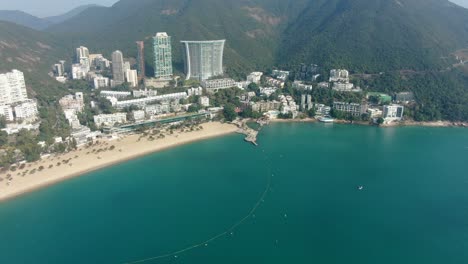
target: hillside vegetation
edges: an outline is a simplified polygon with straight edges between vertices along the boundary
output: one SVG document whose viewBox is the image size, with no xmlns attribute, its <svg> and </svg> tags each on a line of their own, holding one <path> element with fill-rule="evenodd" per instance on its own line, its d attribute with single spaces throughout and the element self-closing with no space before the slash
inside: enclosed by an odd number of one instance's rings
<svg viewBox="0 0 468 264">
<path fill-rule="evenodd" d="M 98 7 L 88 9 L 79 15 L 61 24 L 53 26 L 49 30 L 70 37 L 74 44 L 85 43 L 98 50 L 109 53 L 114 49 L 121 49 L 130 56 L 135 56 L 134 40 L 146 39 L 149 47 L 151 43 L 150 38 L 155 32 L 162 31 L 168 32 L 172 36 L 177 69 L 182 71 L 181 45 L 177 42 L 183 39 L 227 39 L 226 62 L 230 70 L 243 72 L 255 68 L 267 68 L 273 66 L 292 66 L 302 62 L 319 64 L 328 67 L 344 67 L 356 71 L 377 72 L 387 70 L 414 69 L 414 70 L 437 69 L 445 67 L 453 62 L 446 56 L 457 49 L 468 46 L 468 10 L 444 0 L 282 0 L 122 0 L 110 8 Z M 147 59 L 151 59 L 150 48 Z"/>
<path fill-rule="evenodd" d="M 63 91 L 55 80 L 51 78 L 48 74 L 51 69 L 52 64 L 56 63 L 61 59 L 66 59 L 73 54 L 67 55 L 68 51 L 63 44 L 51 35 L 14 24 L 0 21 L 0 72 L 6 72 L 15 69 L 23 71 L 25 76 L 29 93 L 33 96 L 43 98 L 46 100 L 51 100 L 57 96 L 61 95 Z"/>
</svg>

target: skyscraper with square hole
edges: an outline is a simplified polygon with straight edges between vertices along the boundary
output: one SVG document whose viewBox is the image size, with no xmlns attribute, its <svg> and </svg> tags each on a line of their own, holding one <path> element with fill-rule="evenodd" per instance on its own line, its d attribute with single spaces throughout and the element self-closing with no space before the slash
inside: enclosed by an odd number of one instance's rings
<svg viewBox="0 0 468 264">
<path fill-rule="evenodd" d="M 159 32 L 153 37 L 153 41 L 155 61 L 154 67 L 155 75 L 154 73 L 155 78 L 166 79 L 171 79 L 173 74 L 172 62 L 172 58 L 171 37 L 167 33 L 163 32 Z"/>
<path fill-rule="evenodd" d="M 212 77 L 223 75 L 223 56 L 225 40 L 214 40 L 212 41 L 184 41 L 180 42 L 184 45 L 185 61 L 185 66 L 186 80 L 191 79 L 206 80 Z"/>
</svg>

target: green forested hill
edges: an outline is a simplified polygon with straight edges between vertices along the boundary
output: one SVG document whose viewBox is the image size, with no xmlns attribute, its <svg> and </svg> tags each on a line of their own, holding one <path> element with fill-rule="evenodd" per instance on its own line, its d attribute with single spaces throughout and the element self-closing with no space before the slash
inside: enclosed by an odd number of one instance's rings
<svg viewBox="0 0 468 264">
<path fill-rule="evenodd" d="M 176 65 L 178 69 L 182 70 L 181 48 L 178 42 L 183 39 L 227 39 L 226 63 L 231 71 L 245 71 L 255 68 L 296 65 L 301 62 L 322 64 L 327 67 L 346 67 L 356 71 L 365 71 L 374 72 L 386 70 L 411 69 L 419 70 L 441 68 L 449 64 L 447 56 L 456 49 L 468 46 L 468 10 L 444 0 L 242 0 L 122 0 L 112 7 L 108 8 L 99 7 L 91 8 L 68 21 L 51 27 L 51 31 L 68 37 L 76 44 L 86 44 L 95 49 L 109 53 L 114 49 L 121 49 L 129 55 L 135 55 L 134 40 L 147 39 L 150 46 L 149 37 L 159 31 L 166 31 L 173 37 Z M 151 56 L 150 48 L 147 55 L 150 60 Z"/>
<path fill-rule="evenodd" d="M 448 61 L 445 57 L 458 48 L 468 46 L 468 11 L 444 0 L 314 0 L 295 21 L 286 28 L 279 55 L 282 61 L 290 64 L 302 61 L 315 61 L 330 67 L 342 66 L 357 71 L 375 72 L 388 70 L 409 69 L 419 70 L 438 69 L 447 66 Z"/>
<path fill-rule="evenodd" d="M 16 24 L 0 21 L 0 72 L 6 72 L 15 69 L 23 71 L 25 76 L 27 85 L 32 96 L 51 97 L 61 94 L 62 90 L 54 79 L 47 75 L 51 70 L 52 65 L 62 59 L 66 59 L 73 54 L 67 54 L 68 51 L 62 42 L 58 40 L 50 34 L 33 30 Z"/>
</svg>

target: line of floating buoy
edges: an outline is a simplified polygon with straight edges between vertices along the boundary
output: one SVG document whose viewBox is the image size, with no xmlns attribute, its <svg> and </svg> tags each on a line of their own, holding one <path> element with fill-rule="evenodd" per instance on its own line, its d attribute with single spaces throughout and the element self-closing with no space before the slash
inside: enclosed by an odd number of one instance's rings
<svg viewBox="0 0 468 264">
<path fill-rule="evenodd" d="M 228 229 L 225 231 L 201 243 L 190 246 L 184 249 L 180 250 L 170 253 L 158 256 L 125 263 L 126 264 L 133 264 L 142 263 L 150 261 L 153 261 L 166 258 L 173 256 L 174 258 L 178 258 L 178 255 L 189 251 L 203 246 L 207 247 L 209 243 L 213 242 L 221 237 L 229 234 L 233 235 L 232 231 L 238 227 L 251 217 L 256 218 L 255 213 L 261 204 L 265 202 L 265 198 L 269 191 L 271 186 L 273 174 L 269 174 L 266 186 L 264 191 L 257 202 L 247 215 Z"/>
</svg>

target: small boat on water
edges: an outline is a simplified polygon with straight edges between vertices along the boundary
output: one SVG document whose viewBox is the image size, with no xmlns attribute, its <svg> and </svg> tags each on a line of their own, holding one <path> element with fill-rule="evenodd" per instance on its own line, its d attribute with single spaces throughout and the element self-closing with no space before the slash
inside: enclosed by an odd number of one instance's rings
<svg viewBox="0 0 468 264">
<path fill-rule="evenodd" d="M 325 117 L 320 117 L 317 119 L 321 122 L 326 123 L 333 123 L 335 120 L 332 118 L 328 116 L 323 116 Z"/>
<path fill-rule="evenodd" d="M 359 186 L 358 189 L 359 190 L 363 190 L 365 188 L 363 186 Z"/>
</svg>

